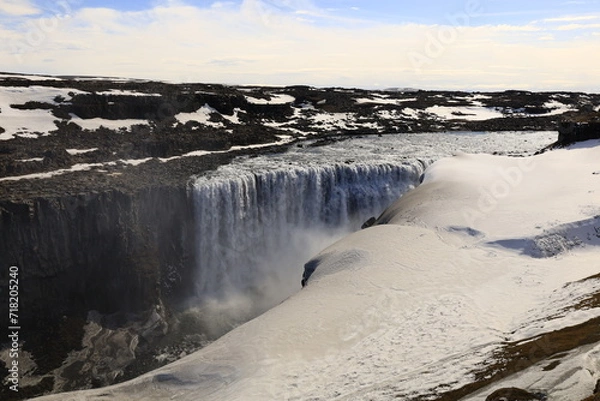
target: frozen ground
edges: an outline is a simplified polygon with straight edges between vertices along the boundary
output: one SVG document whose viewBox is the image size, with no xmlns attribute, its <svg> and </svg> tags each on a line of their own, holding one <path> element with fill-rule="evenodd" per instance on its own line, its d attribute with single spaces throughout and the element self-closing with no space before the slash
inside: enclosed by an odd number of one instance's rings
<svg viewBox="0 0 600 401">
<path fill-rule="evenodd" d="M 489 386 L 472 387 L 468 400 L 482 400 L 497 387 L 516 386 L 547 393 L 551 400 L 578 400 L 590 395 L 600 372 L 600 347 L 594 342 L 553 356 L 556 363 L 535 363 L 534 353 L 519 369 L 511 364 L 510 346 L 522 347 L 572 327 L 594 321 L 600 314 L 597 304 L 589 301 L 600 289 L 598 274 L 600 220 L 598 161 L 600 157 L 600 142 L 585 142 L 574 147 L 525 158 L 485 155 L 461 154 L 438 161 L 427 170 L 423 184 L 399 200 L 380 219 L 378 225 L 351 235 L 324 250 L 311 262 L 317 268 L 304 289 L 270 311 L 236 329 L 209 346 L 177 362 L 121 385 L 97 390 L 51 396 L 47 400 L 344 400 L 435 399 L 446 393 L 450 399 L 460 399 L 454 392 L 481 381 Z M 496 376 L 494 366 L 508 366 L 503 380 Z M 550 341 L 545 348 L 556 346 Z"/>
</svg>

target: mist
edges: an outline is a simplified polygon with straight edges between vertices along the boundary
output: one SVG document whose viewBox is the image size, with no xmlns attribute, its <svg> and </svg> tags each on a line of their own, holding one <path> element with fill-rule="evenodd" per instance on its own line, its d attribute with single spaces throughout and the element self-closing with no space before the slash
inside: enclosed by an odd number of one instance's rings
<svg viewBox="0 0 600 401">
<path fill-rule="evenodd" d="M 413 166 L 383 164 L 361 165 L 336 164 L 328 166 L 273 170 L 256 173 L 244 173 L 219 179 L 202 178 L 195 183 L 193 191 L 196 221 L 197 257 L 194 296 L 190 299 L 188 313 L 194 315 L 205 334 L 211 338 L 217 338 L 238 325 L 266 311 L 300 290 L 303 265 L 317 253 L 344 236 L 359 229 L 368 218 L 376 216 L 407 190 L 417 185 L 421 171 Z"/>
</svg>

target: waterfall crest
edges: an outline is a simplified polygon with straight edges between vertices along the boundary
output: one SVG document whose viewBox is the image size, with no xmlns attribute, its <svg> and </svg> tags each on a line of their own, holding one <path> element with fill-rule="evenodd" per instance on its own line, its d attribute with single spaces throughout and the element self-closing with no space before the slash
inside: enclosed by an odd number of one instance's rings
<svg viewBox="0 0 600 401">
<path fill-rule="evenodd" d="M 428 162 L 417 161 L 412 163 L 389 164 L 349 163 L 267 170 L 255 173 L 242 172 L 237 176 L 220 179 L 199 177 L 193 185 L 197 247 L 196 296 L 195 303 L 203 314 L 215 324 L 227 326 L 252 318 L 280 302 L 299 289 L 303 264 L 321 250 L 343 236 L 358 229 L 365 220 L 380 213 L 400 196 L 418 184 Z M 222 327 L 215 335 L 230 327 Z"/>
</svg>

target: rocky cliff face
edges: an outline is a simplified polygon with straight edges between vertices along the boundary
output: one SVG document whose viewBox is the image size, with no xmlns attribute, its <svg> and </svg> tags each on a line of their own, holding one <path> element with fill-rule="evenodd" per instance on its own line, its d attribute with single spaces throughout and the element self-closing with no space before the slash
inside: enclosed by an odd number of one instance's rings
<svg viewBox="0 0 600 401">
<path fill-rule="evenodd" d="M 1 202 L 2 220 L 0 251 L 5 263 L 22 266 L 22 277 L 27 286 L 22 288 L 22 307 L 29 312 L 26 316 L 46 316 L 50 318 L 94 309 L 104 313 L 110 313 L 121 310 L 134 311 L 149 307 L 156 302 L 166 289 L 161 287 L 161 281 L 167 277 L 170 268 L 185 272 L 185 266 L 192 262 L 193 256 L 188 253 L 194 248 L 189 246 L 193 233 L 186 223 L 190 220 L 191 211 L 185 187 L 156 187 L 133 193 L 125 193 L 117 190 L 56 198 L 36 198 L 26 203 Z M 55 304 L 27 303 L 42 299 L 52 299 Z"/>
<path fill-rule="evenodd" d="M 50 378 L 38 391 L 47 390 L 58 384 L 54 371 L 66 360 L 69 352 L 81 348 L 89 312 L 96 311 L 98 316 L 119 315 L 120 319 L 113 319 L 112 328 L 125 328 L 141 316 L 158 309 L 165 324 L 170 314 L 190 289 L 190 276 L 195 260 L 193 241 L 192 208 L 186 187 L 162 187 L 158 186 L 130 193 L 117 190 L 52 198 L 35 198 L 27 202 L 1 201 L 0 206 L 1 213 L 0 250 L 3 265 L 14 265 L 20 268 L 20 321 L 24 353 L 29 353 L 37 368 L 34 376 Z M 88 348 L 106 347 L 107 342 L 88 343 Z M 1 296 L 0 309 L 7 310 L 7 297 Z M 8 289 L 7 276 L 3 275 L 1 286 Z M 132 355 L 120 368 L 129 365 L 136 356 Z M 8 327 L 4 313 L 1 325 Z M 107 385 L 110 381 L 103 377 L 100 382 Z M 132 339 L 141 333 L 131 333 Z M 146 340 L 157 339 L 154 334 Z M 50 345 L 54 352 L 47 352 Z"/>
</svg>

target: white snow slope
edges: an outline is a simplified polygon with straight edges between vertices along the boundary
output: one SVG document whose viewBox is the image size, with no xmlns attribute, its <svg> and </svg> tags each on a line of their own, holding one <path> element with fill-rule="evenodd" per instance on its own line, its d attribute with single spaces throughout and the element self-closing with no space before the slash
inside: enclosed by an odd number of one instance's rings
<svg viewBox="0 0 600 401">
<path fill-rule="evenodd" d="M 50 396 L 47 400 L 258 400 L 348 400 L 431 399 L 474 382 L 474 373 L 498 362 L 497 355 L 507 343 L 526 344 L 532 337 L 578 324 L 600 316 L 600 308 L 565 309 L 600 291 L 600 279 L 582 280 L 600 272 L 600 142 L 587 142 L 565 149 L 525 158 L 462 154 L 436 162 L 427 170 L 423 184 L 399 200 L 379 219 L 381 224 L 346 237 L 316 256 L 317 268 L 304 289 L 265 314 L 241 326 L 205 348 L 170 365 L 123 384 L 102 389 Z M 557 368 L 544 370 L 537 365 L 476 391 L 468 399 L 484 400 L 486 395 L 507 384 L 547 392 L 551 400 L 579 400 L 591 394 L 600 373 L 600 344 L 590 344 L 563 355 Z"/>
</svg>

